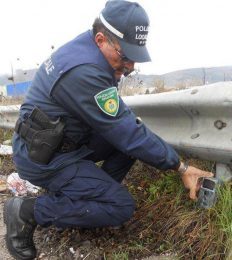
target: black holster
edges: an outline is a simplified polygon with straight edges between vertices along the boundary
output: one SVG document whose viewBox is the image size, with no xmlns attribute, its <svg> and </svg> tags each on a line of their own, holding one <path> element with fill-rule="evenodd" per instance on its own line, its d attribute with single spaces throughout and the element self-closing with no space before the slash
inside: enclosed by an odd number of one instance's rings
<svg viewBox="0 0 232 260">
<path fill-rule="evenodd" d="M 64 128 L 65 124 L 60 118 L 55 121 L 50 120 L 48 116 L 43 112 L 39 108 L 35 107 L 29 117 L 24 121 L 20 119 L 17 120 L 15 128 L 15 132 L 19 134 L 21 138 L 25 140 L 27 146 L 30 159 L 36 163 L 47 164 L 50 162 L 56 151 L 58 151 L 63 141 L 64 133 Z"/>
</svg>

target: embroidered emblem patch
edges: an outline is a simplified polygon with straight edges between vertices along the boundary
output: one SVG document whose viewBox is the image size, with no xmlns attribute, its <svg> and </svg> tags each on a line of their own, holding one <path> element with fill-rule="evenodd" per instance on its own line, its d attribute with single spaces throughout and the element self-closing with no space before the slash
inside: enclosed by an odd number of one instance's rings
<svg viewBox="0 0 232 260">
<path fill-rule="evenodd" d="M 112 87 L 110 88 L 109 88 L 100 92 L 94 96 L 96 102 L 100 109 L 105 113 L 111 116 L 116 116 L 119 108 L 119 99 L 117 89 L 116 87 Z"/>
</svg>

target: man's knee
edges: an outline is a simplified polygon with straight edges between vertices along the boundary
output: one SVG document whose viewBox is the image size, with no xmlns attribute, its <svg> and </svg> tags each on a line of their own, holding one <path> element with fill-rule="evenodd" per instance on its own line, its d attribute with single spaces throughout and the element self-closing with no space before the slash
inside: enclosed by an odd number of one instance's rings
<svg viewBox="0 0 232 260">
<path fill-rule="evenodd" d="M 118 194 L 114 194 L 117 196 L 116 199 L 115 203 L 114 203 L 111 205 L 112 209 L 112 215 L 114 220 L 113 221 L 113 225 L 116 226 L 120 225 L 129 220 L 132 216 L 134 212 L 135 208 L 135 201 L 127 190 L 123 189 L 123 193 L 121 190 Z"/>
<path fill-rule="evenodd" d="M 131 205 L 125 206 L 119 209 L 116 213 L 118 221 L 118 225 L 120 225 L 126 222 L 131 219 L 131 218 L 133 215 L 135 209 L 135 205 L 134 200 L 132 204 L 131 202 Z"/>
</svg>

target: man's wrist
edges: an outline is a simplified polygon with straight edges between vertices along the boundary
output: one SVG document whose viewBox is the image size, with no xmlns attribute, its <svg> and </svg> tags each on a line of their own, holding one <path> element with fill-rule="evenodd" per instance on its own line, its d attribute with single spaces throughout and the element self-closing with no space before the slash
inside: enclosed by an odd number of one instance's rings
<svg viewBox="0 0 232 260">
<path fill-rule="evenodd" d="M 187 170 L 189 166 L 187 162 L 180 162 L 180 165 L 178 169 L 176 170 L 181 174 L 179 175 L 183 175 Z"/>
</svg>

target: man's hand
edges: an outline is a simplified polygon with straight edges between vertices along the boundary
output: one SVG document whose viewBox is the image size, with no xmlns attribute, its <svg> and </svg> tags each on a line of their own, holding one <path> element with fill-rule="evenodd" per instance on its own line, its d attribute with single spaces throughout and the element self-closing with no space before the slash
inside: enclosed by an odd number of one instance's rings
<svg viewBox="0 0 232 260">
<path fill-rule="evenodd" d="M 190 190 L 190 194 L 189 195 L 191 199 L 196 200 L 197 198 L 196 193 L 197 195 L 197 192 L 200 188 L 199 178 L 206 177 L 213 177 L 214 175 L 213 173 L 204 171 L 194 167 L 190 166 L 188 166 L 187 170 L 183 173 L 181 177 L 185 187 L 186 188 Z"/>
</svg>

